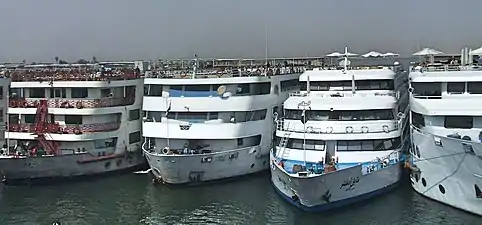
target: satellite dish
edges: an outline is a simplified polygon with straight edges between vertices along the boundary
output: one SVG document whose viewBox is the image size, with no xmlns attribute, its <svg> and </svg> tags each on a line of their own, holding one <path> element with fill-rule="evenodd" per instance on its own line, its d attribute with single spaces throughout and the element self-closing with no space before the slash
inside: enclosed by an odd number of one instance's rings
<svg viewBox="0 0 482 225">
<path fill-rule="evenodd" d="M 226 86 L 222 85 L 218 87 L 217 92 L 219 95 L 223 95 L 226 91 Z"/>
<path fill-rule="evenodd" d="M 343 61 L 345 60 L 342 60 L 338 63 L 340 64 L 338 65 L 343 67 L 345 62 Z M 349 60 L 347 60 L 347 66 L 351 65 L 351 61 Z"/>
</svg>

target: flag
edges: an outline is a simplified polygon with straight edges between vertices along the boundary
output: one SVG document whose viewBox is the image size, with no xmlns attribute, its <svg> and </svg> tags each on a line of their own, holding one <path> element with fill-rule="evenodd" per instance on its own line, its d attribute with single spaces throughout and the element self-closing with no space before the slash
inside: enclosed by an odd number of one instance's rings
<svg viewBox="0 0 482 225">
<path fill-rule="evenodd" d="M 304 125 L 306 121 L 306 116 L 305 112 L 307 111 L 303 110 L 301 116 L 301 121 Z"/>
<path fill-rule="evenodd" d="M 171 109 L 171 101 L 168 102 L 168 107 L 165 114 L 165 117 L 167 117 L 169 112 Z"/>
</svg>

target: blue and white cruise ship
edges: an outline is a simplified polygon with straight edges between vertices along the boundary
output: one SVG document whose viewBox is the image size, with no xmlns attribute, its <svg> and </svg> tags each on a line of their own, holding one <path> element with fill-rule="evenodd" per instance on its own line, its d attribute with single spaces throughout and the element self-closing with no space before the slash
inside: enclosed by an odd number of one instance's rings
<svg viewBox="0 0 482 225">
<path fill-rule="evenodd" d="M 405 116 L 407 105 L 407 78 L 397 65 L 386 67 L 358 67 L 348 68 L 348 53 L 345 48 L 343 68 L 323 69 L 316 69 L 304 72 L 300 77 L 301 91 L 293 94 L 284 102 L 284 115 L 277 120 L 276 142 L 279 144 L 271 152 L 271 180 L 278 193 L 290 203 L 306 211 L 323 211 L 350 204 L 376 196 L 394 187 L 400 179 L 401 171 L 400 161 L 401 153 L 407 145 L 405 140 L 408 135 Z"/>
<path fill-rule="evenodd" d="M 279 68 L 267 71 L 263 68 L 258 68 L 250 71 L 242 70 L 235 72 L 222 72 L 215 74 L 197 73 L 196 62 L 193 74 L 181 75 L 174 75 L 168 79 L 160 79 L 156 77 L 145 78 L 146 90 L 143 103 L 143 108 L 145 115 L 143 126 L 143 134 L 145 141 L 143 145 L 144 153 L 153 173 L 157 180 L 167 184 L 187 184 L 191 185 L 258 172 L 269 168 L 269 152 L 272 147 L 272 140 L 275 127 L 273 120 L 274 114 L 280 110 L 283 102 L 287 99 L 290 91 L 298 88 L 298 79 L 302 71 L 295 70 L 300 68 Z"/>
</svg>

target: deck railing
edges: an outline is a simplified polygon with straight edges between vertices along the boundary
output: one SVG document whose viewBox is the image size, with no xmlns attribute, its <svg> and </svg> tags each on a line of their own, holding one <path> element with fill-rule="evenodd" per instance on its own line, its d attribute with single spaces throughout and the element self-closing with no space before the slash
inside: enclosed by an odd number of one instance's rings
<svg viewBox="0 0 482 225">
<path fill-rule="evenodd" d="M 107 123 L 84 124 L 78 125 L 67 125 L 51 124 L 47 125 L 44 132 L 46 133 L 69 134 L 76 134 L 91 133 L 113 131 L 119 129 L 120 125 L 120 122 L 109 122 Z M 23 123 L 19 124 L 12 124 L 8 125 L 8 132 L 14 132 L 33 133 L 35 129 L 35 125 L 27 123 Z"/>
<path fill-rule="evenodd" d="M 89 99 L 47 99 L 48 108 L 75 108 L 79 109 L 86 108 L 98 108 L 111 107 L 132 105 L 135 101 L 135 97 L 122 97 L 120 98 L 111 98 Z M 40 98 L 25 98 L 21 99 L 9 99 L 9 107 L 14 108 L 37 108 Z"/>
<path fill-rule="evenodd" d="M 105 81 L 126 80 L 137 79 L 141 77 L 140 73 L 139 73 L 134 70 L 124 69 L 126 70 L 121 70 L 105 72 L 79 70 L 66 71 L 64 70 L 57 71 L 53 70 L 18 70 L 6 71 L 6 76 L 11 78 L 13 82 L 30 82 L 34 81 L 41 82 L 64 81 Z"/>
</svg>

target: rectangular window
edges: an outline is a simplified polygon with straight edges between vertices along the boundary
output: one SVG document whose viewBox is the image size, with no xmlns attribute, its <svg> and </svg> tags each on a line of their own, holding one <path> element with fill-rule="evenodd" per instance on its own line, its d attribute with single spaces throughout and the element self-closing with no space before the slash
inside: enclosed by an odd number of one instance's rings
<svg viewBox="0 0 482 225">
<path fill-rule="evenodd" d="M 129 113 L 129 120 L 132 121 L 140 119 L 140 109 L 133 109 L 135 110 L 130 110 Z"/>
<path fill-rule="evenodd" d="M 25 123 L 32 124 L 36 123 L 35 122 L 35 119 L 36 115 L 32 114 L 25 114 L 24 117 Z"/>
<path fill-rule="evenodd" d="M 468 82 L 467 85 L 467 92 L 471 94 L 482 94 L 482 82 Z"/>
<path fill-rule="evenodd" d="M 250 84 L 238 84 L 236 92 L 237 95 L 246 95 L 250 93 Z"/>
<path fill-rule="evenodd" d="M 3 91 L 3 86 L 0 86 L 0 99 L 3 99 L 3 95 L 4 91 L 3 93 L 4 89 Z"/>
<path fill-rule="evenodd" d="M 141 141 L 141 132 L 139 131 L 131 133 L 129 135 L 129 144 L 137 143 Z"/>
<path fill-rule="evenodd" d="M 29 97 L 32 98 L 45 98 L 45 89 L 43 88 L 31 88 L 27 91 L 29 91 Z"/>
<path fill-rule="evenodd" d="M 419 128 L 423 128 L 425 125 L 424 119 L 423 115 L 419 114 L 420 113 L 416 113 L 412 111 L 411 110 L 412 123 L 415 127 Z"/>
<path fill-rule="evenodd" d="M 73 125 L 71 124 L 79 125 L 83 123 L 82 118 L 82 116 L 80 115 L 65 115 L 65 124 L 68 124 Z"/>
<path fill-rule="evenodd" d="M 447 92 L 451 94 L 461 94 L 465 92 L 465 83 L 463 82 L 450 82 L 452 83 L 447 83 Z"/>
<path fill-rule="evenodd" d="M 382 151 L 393 150 L 400 147 L 400 143 L 401 143 L 400 137 L 396 137 L 398 138 L 384 139 L 378 139 L 370 140 L 372 139 L 364 140 L 357 140 L 341 141 L 337 141 L 337 151 Z"/>
<path fill-rule="evenodd" d="M 144 88 L 144 95 L 147 96 L 162 96 L 163 85 L 152 84 L 150 85 L 145 85 Z"/>
<path fill-rule="evenodd" d="M 0 122 L 3 123 L 4 121 L 4 114 L 3 111 L 4 113 L 3 109 L 0 109 Z"/>
<path fill-rule="evenodd" d="M 86 88 L 71 88 L 71 97 L 74 98 L 87 98 L 88 96 L 88 89 Z"/>
<path fill-rule="evenodd" d="M 444 127 L 447 128 L 452 128 L 467 129 L 471 129 L 473 126 L 473 117 L 471 116 L 445 116 L 445 120 Z"/>
</svg>

